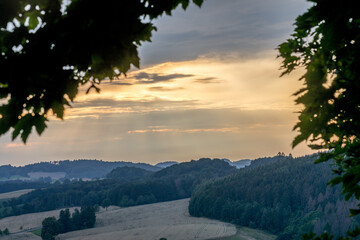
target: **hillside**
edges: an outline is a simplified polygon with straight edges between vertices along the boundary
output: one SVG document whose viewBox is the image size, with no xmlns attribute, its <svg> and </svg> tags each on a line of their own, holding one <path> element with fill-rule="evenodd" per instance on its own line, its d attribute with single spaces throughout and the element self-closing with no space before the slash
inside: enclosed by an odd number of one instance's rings
<svg viewBox="0 0 360 240">
<path fill-rule="evenodd" d="M 269 231 L 276 234 L 280 234 L 279 239 L 301 239 L 302 234 L 312 230 L 318 233 L 324 229 L 336 235 L 342 235 L 355 220 L 348 217 L 349 213 L 348 209 L 356 205 L 356 201 L 343 202 L 339 189 L 327 187 L 327 183 L 332 176 L 331 168 L 328 163 L 314 165 L 313 161 L 316 156 L 310 156 L 299 158 L 279 156 L 275 158 L 266 158 L 254 161 L 250 166 L 240 170 L 237 174 L 202 185 L 193 192 L 189 208 L 190 215 L 213 218 Z"/>
<path fill-rule="evenodd" d="M 70 161 L 70 160 L 47 162 L 36 163 L 18 167 L 9 165 L 4 165 L 0 166 L 0 182 L 13 181 L 11 182 L 20 181 L 41 181 L 43 180 L 48 181 L 62 179 L 72 179 L 81 178 L 86 179 L 103 178 L 113 170 L 117 168 L 125 167 L 142 169 L 149 172 L 155 172 L 168 167 L 179 164 L 178 162 L 172 161 L 161 162 L 154 165 L 152 165 L 145 163 L 136 163 L 119 161 L 117 162 L 109 162 L 98 160 L 91 160 L 82 159 Z M 227 159 L 221 159 L 232 166 L 236 166 L 238 168 L 242 168 L 250 165 L 251 161 L 247 159 L 233 162 Z M 14 188 L 13 190 L 18 190 Z"/>
<path fill-rule="evenodd" d="M 250 165 L 252 164 L 250 163 L 254 162 L 248 159 L 244 159 L 242 160 L 231 162 L 229 163 L 230 165 L 235 166 L 239 169 L 240 168 L 244 168 Z"/>
<path fill-rule="evenodd" d="M 136 180 L 125 182 L 118 179 L 110 179 L 91 181 L 76 181 L 60 184 L 52 185 L 44 189 L 38 189 L 25 195 L 13 200 L 5 202 L 0 208 L 0 218 L 19 214 L 46 211 L 64 207 L 91 205 L 97 204 L 101 205 L 104 200 L 108 199 L 112 205 L 123 206 L 129 206 L 160 202 L 190 197 L 191 193 L 196 186 L 208 180 L 229 175 L 239 171 L 220 159 L 199 159 L 198 161 L 194 161 L 183 163 L 166 168 L 155 173 L 150 174 Z"/>
<path fill-rule="evenodd" d="M 161 171 L 155 172 L 152 176 L 155 178 L 162 178 L 183 177 L 195 175 L 200 179 L 207 178 L 214 178 L 224 176 L 230 173 L 234 173 L 236 172 L 235 168 L 230 166 L 229 164 L 224 161 L 219 159 L 202 158 L 198 160 L 192 160 L 189 162 L 184 162 L 179 164 L 175 164 L 166 168 L 162 169 Z"/>
<path fill-rule="evenodd" d="M 124 181 L 133 181 L 142 178 L 151 174 L 152 172 L 139 168 L 135 167 L 130 167 L 124 166 L 126 167 L 118 167 L 114 169 L 109 173 L 106 176 L 106 178 L 111 179 L 116 179 Z"/>
</svg>

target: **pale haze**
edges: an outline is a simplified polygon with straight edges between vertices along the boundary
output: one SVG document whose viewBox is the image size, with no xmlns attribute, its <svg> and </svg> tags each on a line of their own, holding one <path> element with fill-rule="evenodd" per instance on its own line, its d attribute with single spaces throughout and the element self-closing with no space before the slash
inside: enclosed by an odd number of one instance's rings
<svg viewBox="0 0 360 240">
<path fill-rule="evenodd" d="M 303 0 L 277 0 L 273 1 L 255 0 L 206 0 L 200 9 L 193 4 L 185 11 L 180 7 L 170 16 L 165 16 L 155 21 L 158 31 L 153 34 L 152 43 L 145 43 L 140 47 L 141 69 L 134 68 L 127 75 L 111 82 L 106 80 L 101 86 L 101 93 L 90 92 L 86 96 L 84 87 L 71 108 L 67 109 L 64 122 L 52 117 L 44 134 L 40 138 L 34 131 L 25 146 L 19 140 L 12 142 L 9 133 L 0 138 L 0 164 L 22 165 L 36 162 L 72 159 L 100 159 L 106 161 L 126 161 L 154 163 L 165 161 L 187 161 L 204 157 L 236 160 L 276 155 L 279 151 L 297 156 L 312 153 L 304 144 L 292 149 L 291 142 L 296 134 L 292 129 L 297 120 L 297 112 L 302 108 L 294 104 L 293 93 L 303 85 L 297 80 L 302 74 L 301 69 L 290 76 L 279 77 L 281 60 L 277 58 L 276 47 L 291 35 L 295 18 L 310 6 Z"/>
</svg>

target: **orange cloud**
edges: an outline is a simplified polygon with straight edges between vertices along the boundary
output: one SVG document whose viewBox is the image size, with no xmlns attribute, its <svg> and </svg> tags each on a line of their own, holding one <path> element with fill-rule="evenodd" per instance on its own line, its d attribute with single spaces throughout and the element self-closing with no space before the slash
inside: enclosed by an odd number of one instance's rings
<svg viewBox="0 0 360 240">
<path fill-rule="evenodd" d="M 8 148 L 15 148 L 22 147 L 26 146 L 22 143 L 9 143 L 8 145 L 7 143 L 5 147 Z"/>
<path fill-rule="evenodd" d="M 166 132 L 166 133 L 170 132 L 177 133 L 190 133 L 209 132 L 239 132 L 240 130 L 241 129 L 237 127 L 233 127 L 231 128 L 214 128 L 200 129 L 202 128 L 194 129 L 166 129 L 168 128 L 163 129 L 153 128 L 155 129 L 150 129 L 136 130 L 126 132 L 129 134 L 142 133 L 162 133 Z"/>
</svg>

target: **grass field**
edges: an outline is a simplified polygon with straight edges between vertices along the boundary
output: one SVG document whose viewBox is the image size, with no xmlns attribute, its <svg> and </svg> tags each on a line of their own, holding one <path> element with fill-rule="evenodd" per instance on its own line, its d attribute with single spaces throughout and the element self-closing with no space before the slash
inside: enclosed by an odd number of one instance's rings
<svg viewBox="0 0 360 240">
<path fill-rule="evenodd" d="M 175 201 L 145 205 L 126 208 L 121 208 L 100 212 L 97 216 L 97 221 L 96 228 L 73 232 L 59 235 L 60 239 L 75 240 L 85 239 L 88 240 L 110 240 L 117 239 L 126 240 L 130 239 L 135 240 L 152 239 L 157 240 L 161 238 L 166 238 L 169 240 L 176 240 L 205 239 L 228 236 L 236 234 L 236 229 L 234 225 L 204 218 L 198 218 L 190 217 L 188 213 L 188 207 L 189 199 L 184 199 Z"/>
<path fill-rule="evenodd" d="M 14 216 L 1 219 L 0 220 L 0 229 L 3 229 L 8 228 L 11 233 L 18 232 L 24 230 L 36 228 L 41 227 L 41 224 L 44 218 L 54 216 L 58 218 L 60 210 L 53 210 L 55 211 L 41 212 L 39 213 L 25 214 L 18 216 Z"/>
<path fill-rule="evenodd" d="M 0 199 L 5 199 L 16 198 L 20 196 L 29 192 L 33 191 L 33 189 L 25 189 L 21 190 L 15 191 L 5 193 L 1 193 L 0 195 Z"/>
<path fill-rule="evenodd" d="M 41 236 L 41 229 L 38 229 L 34 231 L 32 231 L 30 232 L 38 236 Z"/>
<path fill-rule="evenodd" d="M 97 220 L 95 228 L 71 232 L 59 235 L 57 239 L 64 240 L 114 240 L 118 239 L 125 240 L 158 240 L 161 238 L 165 238 L 169 240 L 203 240 L 207 239 L 236 240 L 274 240 L 274 236 L 261 231 L 242 227 L 237 228 L 231 224 L 209 219 L 190 217 L 188 213 L 189 198 L 175 201 L 124 208 L 110 206 L 106 212 L 103 208 L 97 214 Z M 0 229 L 9 228 L 10 232 L 18 232 L 21 225 L 24 230 L 32 228 L 40 227 L 42 221 L 45 217 L 54 216 L 58 217 L 59 210 L 47 212 L 21 215 L 21 216 L 10 217 L 0 220 Z M 21 233 L 13 235 L 3 239 L 12 239 L 23 240 L 27 239 L 34 240 L 40 240 L 39 231 L 32 233 Z"/>
<path fill-rule="evenodd" d="M 25 232 L 18 234 L 14 235 L 10 235 L 1 237 L 0 239 L 3 240 L 41 240 L 41 237 L 38 236 L 30 232 Z"/>
</svg>

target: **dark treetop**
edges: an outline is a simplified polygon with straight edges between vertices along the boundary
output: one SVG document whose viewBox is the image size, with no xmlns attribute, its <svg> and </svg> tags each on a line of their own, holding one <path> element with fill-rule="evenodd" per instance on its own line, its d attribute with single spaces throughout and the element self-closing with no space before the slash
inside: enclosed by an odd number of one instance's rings
<svg viewBox="0 0 360 240">
<path fill-rule="evenodd" d="M 360 38 L 360 13 L 356 7 L 357 1 L 351 0 L 342 1 L 340 5 L 338 1 L 330 0 L 311 0 L 315 4 L 307 12 L 297 18 L 295 25 L 295 31 L 291 38 L 279 46 L 280 55 L 283 59 L 284 75 L 299 67 L 305 67 L 305 73 L 301 79 L 305 82 L 304 87 L 294 94 L 297 96 L 296 103 L 304 106 L 299 116 L 299 121 L 294 128 L 300 132 L 293 142 L 293 147 L 301 142 L 309 140 L 311 148 L 330 150 L 320 156 L 319 162 L 325 161 L 331 158 L 335 159 L 338 167 L 335 171 L 339 176 L 332 181 L 333 185 L 342 181 L 347 198 L 353 195 L 360 200 L 360 187 L 357 183 L 360 179 L 360 169 L 358 164 L 360 157 Z"/>
<path fill-rule="evenodd" d="M 296 102 L 304 106 L 299 116 L 299 121 L 294 128 L 300 132 L 293 142 L 293 147 L 304 141 L 310 141 L 310 146 L 314 149 L 323 149 L 328 150 L 316 161 L 319 162 L 334 159 L 338 168 L 333 170 L 338 176 L 330 180 L 332 184 L 342 183 L 344 193 L 349 200 L 352 195 L 360 200 L 360 169 L 359 165 L 360 155 L 360 31 L 360 12 L 357 6 L 358 1 L 352 0 L 337 1 L 333 0 L 310 0 L 315 4 L 296 19 L 295 30 L 291 38 L 279 46 L 280 56 L 283 60 L 284 75 L 299 67 L 305 67 L 305 73 L 301 79 L 305 82 L 304 87 L 294 94 L 297 96 Z M 360 235 L 360 227 L 354 232 L 348 234 L 352 236 Z M 359 214 L 360 210 L 351 210 L 352 214 Z M 329 235 L 324 235 L 322 239 L 329 239 Z"/>
<path fill-rule="evenodd" d="M 105 0 L 100 2 L 96 0 L 73 0 L 66 8 L 62 9 L 61 0 L 0 0 L 0 101 L 5 102 L 0 108 L 0 135 L 13 129 L 12 136 L 14 140 L 19 134 L 25 143 L 34 125 L 39 135 L 45 130 L 48 115 L 52 113 L 57 117 L 62 119 L 64 115 L 64 107 L 74 100 L 80 86 L 87 84 L 89 90 L 94 89 L 99 92 L 98 84 L 105 78 L 114 79 L 120 74 L 126 74 L 132 64 L 139 68 L 140 61 L 137 49 L 142 42 L 150 41 L 152 33 L 156 29 L 151 21 L 165 13 L 169 15 L 180 3 L 185 10 L 191 0 Z M 192 0 L 199 7 L 204 0 Z"/>
</svg>

